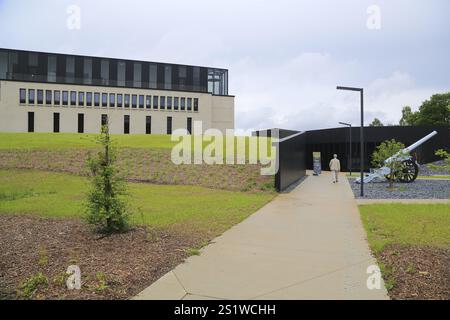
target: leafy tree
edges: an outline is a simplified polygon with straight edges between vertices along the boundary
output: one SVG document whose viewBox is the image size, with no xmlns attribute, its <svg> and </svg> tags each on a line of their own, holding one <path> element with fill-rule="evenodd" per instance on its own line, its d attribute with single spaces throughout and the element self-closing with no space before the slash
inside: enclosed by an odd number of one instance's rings
<svg viewBox="0 0 450 320">
<path fill-rule="evenodd" d="M 105 233 L 112 233 L 125 231 L 128 226 L 128 219 L 127 204 L 125 200 L 126 192 L 126 184 L 115 165 L 116 156 L 109 133 L 109 128 L 107 124 L 102 127 L 100 136 L 96 140 L 103 148 L 94 156 L 89 155 L 87 162 L 90 172 L 92 186 L 87 196 L 86 209 L 88 223 L 95 225 L 98 232 Z"/>
<path fill-rule="evenodd" d="M 423 102 L 420 108 L 416 125 L 450 125 L 450 92 L 442 94 L 437 94 L 433 95 L 430 99 Z"/>
<path fill-rule="evenodd" d="M 402 110 L 402 117 L 399 122 L 399 125 L 402 126 L 411 126 L 416 124 L 417 122 L 419 113 L 418 112 L 414 112 L 412 111 L 410 106 L 404 106 Z"/>
<path fill-rule="evenodd" d="M 391 140 L 387 140 L 378 145 L 372 155 L 372 166 L 380 168 L 384 166 L 390 168 L 390 174 L 388 174 L 386 178 L 388 179 L 390 188 L 393 188 L 394 181 L 398 178 L 401 173 L 402 159 L 401 159 L 405 154 L 399 151 L 405 148 L 404 144 L 393 139 Z M 392 159 L 387 163 L 384 162 L 395 154 L 399 152 L 399 156 Z"/>
<path fill-rule="evenodd" d="M 382 122 L 377 118 L 373 118 L 375 119 L 372 121 L 373 122 L 368 125 L 371 127 L 379 127 L 384 126 Z"/>
</svg>

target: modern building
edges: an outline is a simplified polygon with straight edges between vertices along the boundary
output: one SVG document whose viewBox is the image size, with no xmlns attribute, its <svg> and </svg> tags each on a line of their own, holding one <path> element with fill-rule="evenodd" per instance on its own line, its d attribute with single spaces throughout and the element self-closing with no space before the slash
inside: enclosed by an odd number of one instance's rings
<svg viewBox="0 0 450 320">
<path fill-rule="evenodd" d="M 152 134 L 169 134 L 175 129 L 184 128 L 191 132 L 194 121 L 203 121 L 203 130 L 214 128 L 221 130 L 234 129 L 234 96 L 228 95 L 228 70 L 215 68 L 86 56 L 5 49 L 0 49 L 0 132 L 43 132 L 98 133 L 102 125 L 108 121 L 111 133 Z"/>
<path fill-rule="evenodd" d="M 365 170 L 371 169 L 371 157 L 376 147 L 386 140 L 394 139 L 408 146 L 419 140 L 433 131 L 437 131 L 437 135 L 432 138 L 416 149 L 412 153 L 420 164 L 428 163 L 441 159 L 434 153 L 439 149 L 450 150 L 450 127 L 447 125 L 436 125 L 432 126 L 398 126 L 364 127 L 364 160 Z M 343 171 L 348 171 L 352 169 L 357 172 L 360 168 L 360 128 L 357 126 L 352 128 L 344 127 L 304 131 L 304 156 L 307 169 L 312 169 L 313 165 L 313 152 L 321 152 L 322 168 L 327 169 L 329 161 L 333 156 L 333 154 L 337 154 L 341 162 L 341 167 Z M 253 135 L 273 136 L 278 135 L 280 139 L 297 133 L 301 131 L 286 130 L 275 128 L 270 129 L 255 131 Z M 353 146 L 350 148 L 350 140 Z M 352 153 L 350 157 L 350 149 Z"/>
</svg>

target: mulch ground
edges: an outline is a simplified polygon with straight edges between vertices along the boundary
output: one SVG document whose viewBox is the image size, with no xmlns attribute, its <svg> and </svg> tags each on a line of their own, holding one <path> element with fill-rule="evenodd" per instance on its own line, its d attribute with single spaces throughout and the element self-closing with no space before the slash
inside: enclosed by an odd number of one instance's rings
<svg viewBox="0 0 450 320">
<path fill-rule="evenodd" d="M 388 277 L 395 280 L 393 288 L 389 290 L 389 294 L 392 299 L 399 300 L 427 300 L 431 299 L 442 300 L 450 300 L 450 248 L 422 247 L 411 246 L 389 245 L 381 252 L 378 258 L 386 265 L 388 272 Z"/>
<path fill-rule="evenodd" d="M 0 215 L 0 299 L 16 299 L 20 298 L 43 299 L 126 299 L 134 296 L 184 260 L 187 256 L 185 249 L 196 246 L 204 240 L 195 237 L 179 230 L 165 231 L 148 230 L 144 227 L 137 227 L 126 233 L 114 235 L 102 238 L 91 231 L 89 227 L 80 220 L 70 219 L 50 219 L 19 215 Z M 64 275 L 69 265 L 77 265 L 81 268 L 82 290 L 67 290 Z M 48 283 L 36 286 L 37 290 L 28 297 L 23 297 L 23 291 L 18 290 L 25 280 L 41 272 Z"/>
</svg>

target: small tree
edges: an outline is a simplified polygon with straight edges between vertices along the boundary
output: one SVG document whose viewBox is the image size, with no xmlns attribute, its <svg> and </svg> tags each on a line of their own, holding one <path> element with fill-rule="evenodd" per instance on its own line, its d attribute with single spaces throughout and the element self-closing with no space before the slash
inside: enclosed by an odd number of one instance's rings
<svg viewBox="0 0 450 320">
<path fill-rule="evenodd" d="M 393 188 L 393 183 L 398 177 L 401 173 L 401 168 L 404 154 L 400 151 L 405 148 L 404 144 L 393 139 L 391 140 L 387 140 L 378 145 L 372 155 L 372 166 L 380 168 L 386 165 L 390 170 L 390 174 L 386 177 L 389 182 L 389 188 Z M 387 164 L 385 161 L 399 152 L 399 156 L 392 159 Z"/>
<path fill-rule="evenodd" d="M 450 153 L 442 149 L 440 149 L 435 152 L 435 155 L 439 156 L 444 159 L 444 164 L 440 166 L 434 165 L 430 165 L 430 168 L 435 170 L 440 169 L 444 169 L 448 171 L 450 174 Z"/>
<path fill-rule="evenodd" d="M 87 196 L 86 210 L 88 223 L 95 225 L 97 230 L 102 233 L 108 233 L 121 232 L 126 230 L 128 226 L 128 220 L 127 205 L 125 200 L 126 192 L 126 185 L 123 178 L 114 164 L 116 159 L 115 152 L 112 146 L 108 124 L 102 126 L 101 133 L 97 140 L 103 149 L 94 156 L 89 155 L 87 163 L 90 171 L 92 187 Z"/>
<path fill-rule="evenodd" d="M 373 122 L 368 125 L 371 127 L 379 127 L 384 126 L 382 122 L 377 118 L 373 118 L 375 119 L 372 121 Z"/>
</svg>

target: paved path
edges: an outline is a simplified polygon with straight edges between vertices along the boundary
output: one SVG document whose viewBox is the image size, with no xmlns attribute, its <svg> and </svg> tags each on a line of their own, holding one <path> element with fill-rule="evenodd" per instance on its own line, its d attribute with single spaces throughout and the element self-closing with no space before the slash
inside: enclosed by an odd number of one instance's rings
<svg viewBox="0 0 450 320">
<path fill-rule="evenodd" d="M 330 174 L 326 172 L 319 177 L 310 176 L 290 193 L 281 194 L 273 201 L 241 223 L 235 226 L 216 239 L 201 251 L 201 255 L 191 257 L 139 294 L 135 299 L 386 299 L 387 295 L 382 282 L 381 289 L 369 290 L 366 285 L 368 266 L 376 264 L 369 251 L 355 200 L 346 178 L 342 175 L 339 184 L 332 184 Z"/>
</svg>

